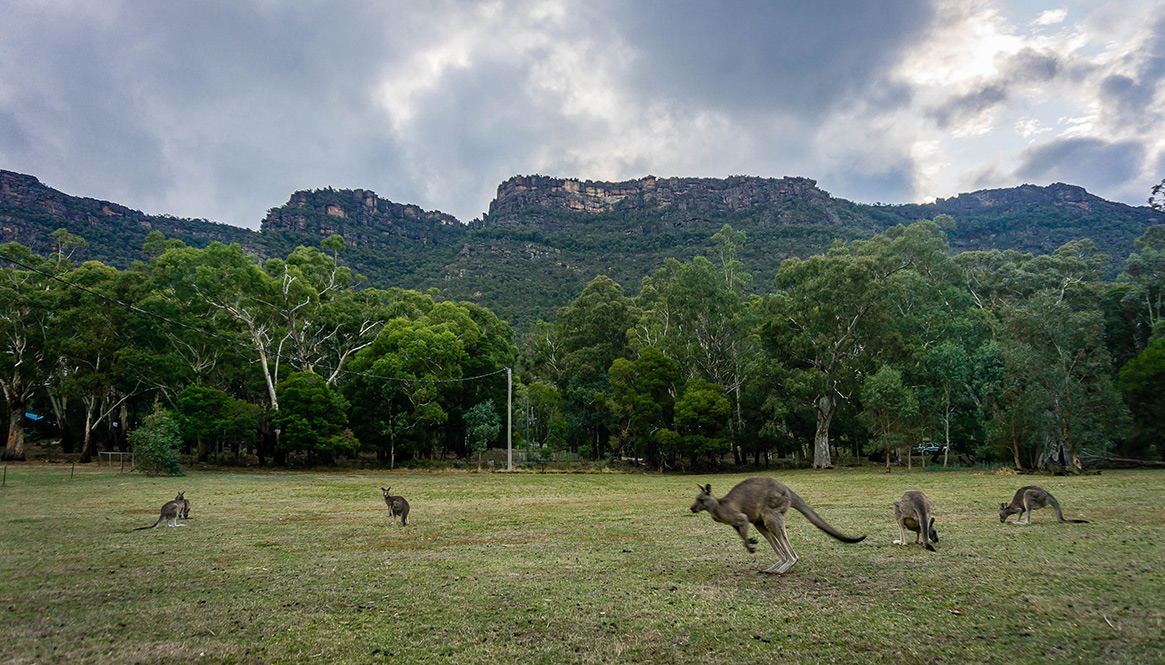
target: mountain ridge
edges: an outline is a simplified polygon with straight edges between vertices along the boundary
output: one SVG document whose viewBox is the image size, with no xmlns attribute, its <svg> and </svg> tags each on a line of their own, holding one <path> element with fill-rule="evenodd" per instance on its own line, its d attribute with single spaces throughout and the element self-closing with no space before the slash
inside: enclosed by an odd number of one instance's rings
<svg viewBox="0 0 1165 665">
<path fill-rule="evenodd" d="M 1004 249 L 1046 254 L 1068 241 L 1088 237 L 1113 258 L 1114 273 L 1133 250 L 1133 242 L 1149 225 L 1165 223 L 1163 213 L 1102 199 L 1077 186 L 1060 183 L 974 191 L 924 204 L 869 205 L 834 197 L 803 177 L 657 178 L 653 176 L 613 183 L 536 175 L 513 177 L 501 183 L 487 213 L 467 225 L 449 214 L 380 198 L 371 189 L 294 191 L 285 204 L 270 209 L 257 231 L 202 220 L 145 214 L 111 202 L 72 196 L 43 185 L 35 176 L 0 170 L 0 240 L 21 242 L 42 255 L 54 251 L 50 234 L 59 227 L 86 238 L 91 246 L 77 251 L 77 260 L 98 259 L 122 269 L 146 256 L 139 250 L 146 235 L 155 229 L 195 247 L 215 241 L 236 242 L 262 258 L 285 255 L 299 244 L 315 245 L 331 234 L 343 235 L 348 249 L 340 257 L 376 287 L 437 288 L 445 298 L 471 301 L 489 307 L 523 331 L 571 301 L 597 274 L 607 274 L 631 291 L 668 258 L 687 260 L 708 250 L 712 235 L 726 223 L 747 234 L 741 257 L 754 276 L 754 291 L 768 291 L 781 259 L 825 251 L 833 241 L 868 237 L 891 226 L 948 213 L 955 222 L 947 231 L 952 250 Z"/>
</svg>

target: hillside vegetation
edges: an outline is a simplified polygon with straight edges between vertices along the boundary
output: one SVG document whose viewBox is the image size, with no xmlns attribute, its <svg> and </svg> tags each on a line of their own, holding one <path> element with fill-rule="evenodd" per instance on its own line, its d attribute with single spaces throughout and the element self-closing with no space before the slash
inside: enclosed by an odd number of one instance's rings
<svg viewBox="0 0 1165 665">
<path fill-rule="evenodd" d="M 257 232 L 199 220 L 150 216 L 107 202 L 70 196 L 44 186 L 33 177 L 0 170 L 0 218 L 4 241 L 16 241 L 45 256 L 56 249 L 50 234 L 60 227 L 88 243 L 73 252 L 73 261 L 95 259 L 122 269 L 147 257 L 140 248 L 151 229 L 199 248 L 213 241 L 238 244 L 264 258 L 287 255 L 298 245 L 314 246 L 330 235 L 342 235 L 348 248 L 342 259 L 375 288 L 437 289 L 448 299 L 469 301 L 491 309 L 519 331 L 528 331 L 537 320 L 552 320 L 557 308 L 570 303 L 595 276 L 608 275 L 634 295 L 641 279 L 669 258 L 685 261 L 707 251 L 712 237 L 725 223 L 746 234 L 740 257 L 754 276 L 751 292 L 770 292 L 781 260 L 824 252 L 833 242 L 867 238 L 894 225 L 949 215 L 944 230 L 953 251 L 1001 249 L 1046 255 L 1070 240 L 1089 238 L 1111 259 L 1114 276 L 1148 226 L 1165 222 L 1165 216 L 1147 207 L 1133 207 L 1100 199 L 1077 187 L 1060 184 L 979 191 L 923 205 L 865 205 L 833 197 L 806 178 L 770 179 L 738 176 L 722 179 L 648 177 L 622 183 L 586 182 L 537 176 L 515 177 L 501 184 L 486 216 L 465 225 L 447 214 L 380 199 L 372 191 L 323 189 L 293 193 L 286 204 L 272 208 Z"/>
</svg>

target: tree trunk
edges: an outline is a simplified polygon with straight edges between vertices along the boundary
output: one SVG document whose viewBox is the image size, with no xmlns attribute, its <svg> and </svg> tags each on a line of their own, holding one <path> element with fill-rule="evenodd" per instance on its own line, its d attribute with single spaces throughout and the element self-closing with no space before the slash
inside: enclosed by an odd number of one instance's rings
<svg viewBox="0 0 1165 665">
<path fill-rule="evenodd" d="M 60 438 L 60 443 L 63 453 L 72 453 L 75 445 L 73 431 L 70 425 L 68 417 L 68 398 L 64 396 L 57 397 L 53 395 L 52 391 L 49 391 L 48 398 L 56 420 L 56 424 Z"/>
<path fill-rule="evenodd" d="M 814 404 L 817 417 L 817 425 L 814 440 L 814 456 L 813 467 L 819 469 L 832 468 L 829 445 L 829 429 L 836 402 L 827 394 L 821 396 Z"/>
<path fill-rule="evenodd" d="M 950 413 L 948 411 L 944 420 L 944 444 L 943 467 L 947 467 L 948 463 L 950 443 Z"/>
<path fill-rule="evenodd" d="M 4 461 L 22 461 L 26 460 L 24 445 L 25 403 L 23 399 L 15 399 L 9 398 L 9 405 L 10 419 L 5 450 L 0 457 Z"/>
<path fill-rule="evenodd" d="M 91 462 L 96 452 L 95 441 L 92 435 L 92 431 L 95 425 L 93 418 L 95 409 L 93 405 L 93 398 L 88 398 L 84 400 L 85 406 L 85 419 L 82 448 L 79 461 L 82 463 L 87 463 Z"/>
</svg>

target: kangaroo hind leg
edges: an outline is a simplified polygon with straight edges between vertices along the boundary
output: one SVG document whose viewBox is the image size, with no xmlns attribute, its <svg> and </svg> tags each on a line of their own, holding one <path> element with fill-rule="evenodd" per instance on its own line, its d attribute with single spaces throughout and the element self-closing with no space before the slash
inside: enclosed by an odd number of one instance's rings
<svg viewBox="0 0 1165 665">
<path fill-rule="evenodd" d="M 781 561 L 763 572 L 781 574 L 785 572 L 797 562 L 798 558 L 789 542 L 785 526 L 785 516 L 775 511 L 767 511 L 764 517 L 765 533 Z"/>
</svg>

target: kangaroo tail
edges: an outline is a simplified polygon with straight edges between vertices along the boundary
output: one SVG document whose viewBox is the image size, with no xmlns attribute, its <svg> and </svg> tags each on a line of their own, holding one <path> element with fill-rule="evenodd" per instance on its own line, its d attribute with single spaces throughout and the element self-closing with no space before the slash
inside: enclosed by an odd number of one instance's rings
<svg viewBox="0 0 1165 665">
<path fill-rule="evenodd" d="M 1061 508 L 1057 500 L 1049 492 L 1049 499 L 1051 503 L 1058 521 L 1062 523 L 1088 523 L 1088 520 L 1072 519 L 1065 519 L 1062 514 Z"/>
<path fill-rule="evenodd" d="M 788 490 L 790 498 L 790 505 L 801 513 L 816 527 L 838 540 L 847 543 L 855 543 L 860 542 L 866 538 L 865 534 L 859 537 L 849 537 L 842 534 L 835 529 L 830 525 L 803 501 L 804 500 L 791 490 Z"/>
<path fill-rule="evenodd" d="M 164 519 L 164 514 L 152 525 L 148 526 L 138 527 L 132 530 L 142 530 L 156 528 Z"/>
</svg>

